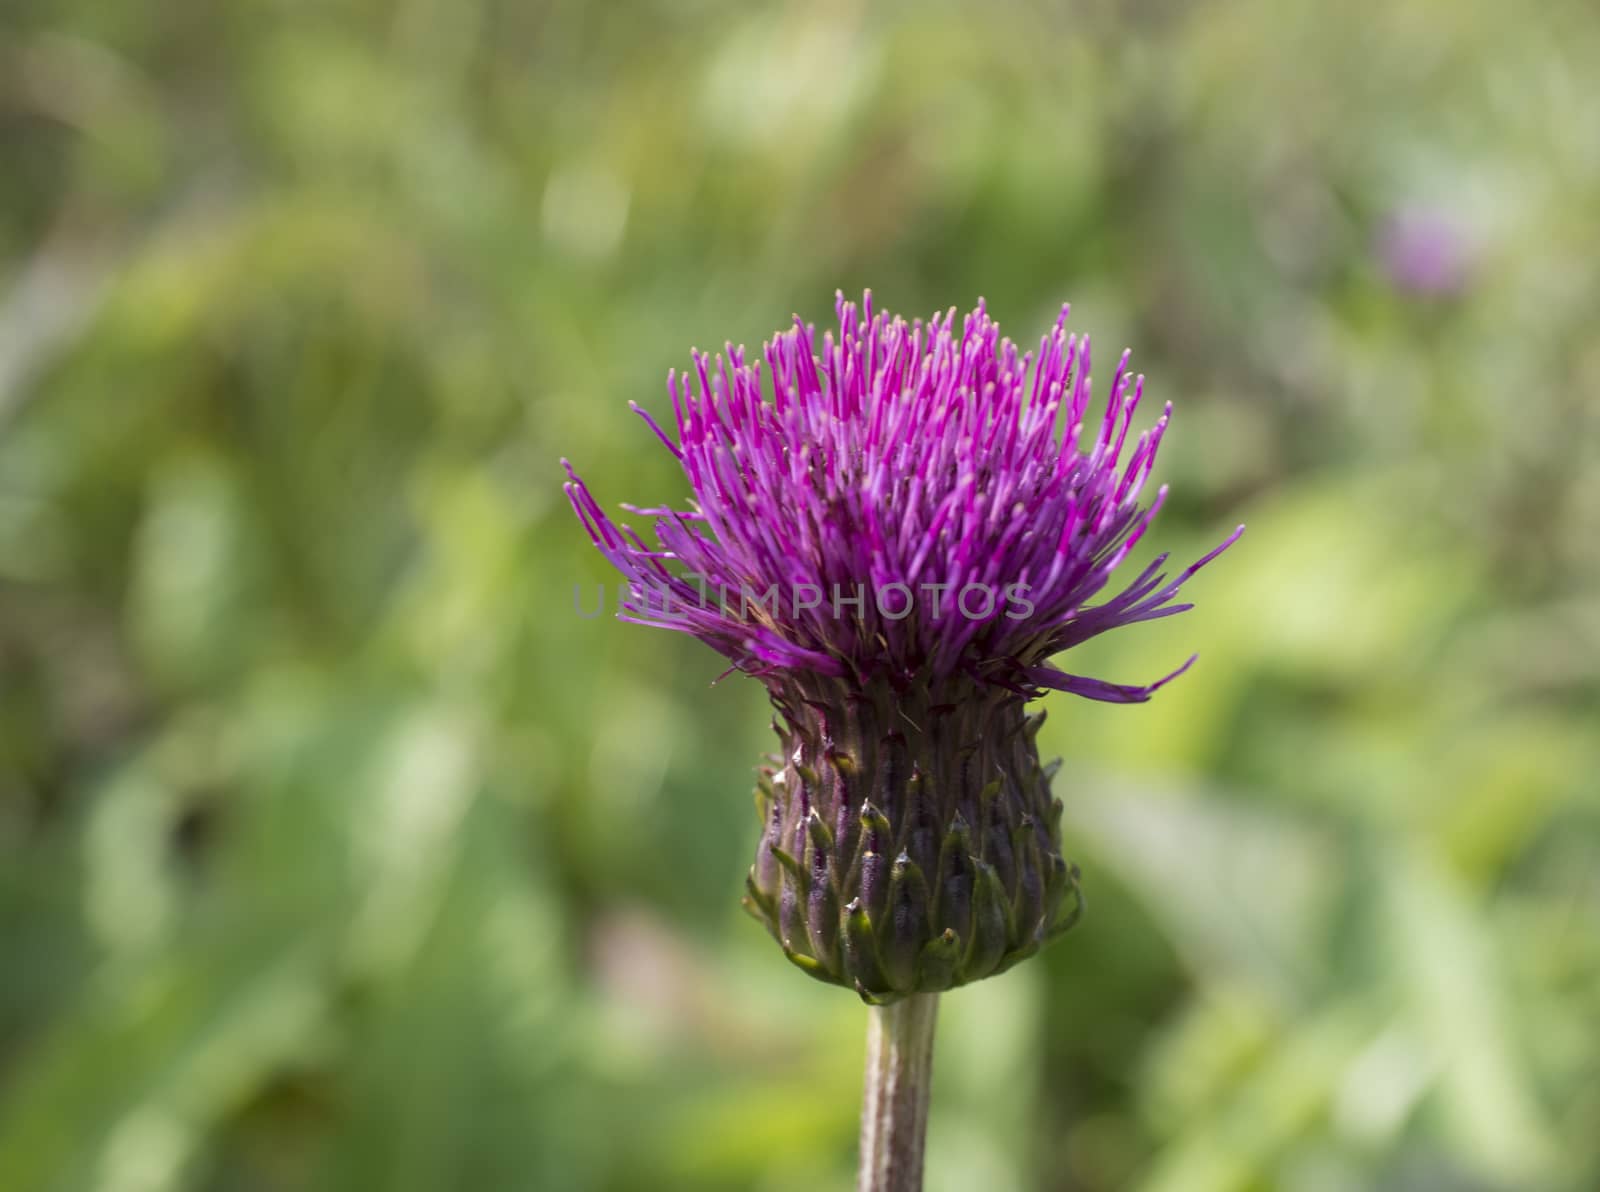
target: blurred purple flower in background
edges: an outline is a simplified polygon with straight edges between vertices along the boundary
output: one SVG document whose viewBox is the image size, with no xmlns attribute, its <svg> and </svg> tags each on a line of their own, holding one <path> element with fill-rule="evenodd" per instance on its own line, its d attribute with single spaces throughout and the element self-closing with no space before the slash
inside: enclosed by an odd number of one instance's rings
<svg viewBox="0 0 1600 1192">
<path fill-rule="evenodd" d="M 1462 226 L 1446 211 L 1434 206 L 1412 205 L 1395 209 L 1386 219 L 1378 237 L 1377 250 L 1383 269 L 1391 285 L 1402 291 L 1424 296 L 1446 296 L 1459 293 L 1469 280 L 1474 258 L 1473 247 Z"/>
</svg>

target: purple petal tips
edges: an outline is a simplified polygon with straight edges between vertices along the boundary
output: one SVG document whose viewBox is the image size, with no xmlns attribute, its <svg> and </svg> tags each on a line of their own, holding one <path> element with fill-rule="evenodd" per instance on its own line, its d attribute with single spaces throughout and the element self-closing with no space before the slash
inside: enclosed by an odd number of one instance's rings
<svg viewBox="0 0 1600 1192">
<path fill-rule="evenodd" d="M 1090 339 L 1066 332 L 1067 306 L 1034 352 L 1021 353 L 980 305 L 958 322 L 954 308 L 922 322 L 874 312 L 869 291 L 860 308 L 837 296 L 838 329 L 821 337 L 798 317 L 750 362 L 741 346 L 693 356 L 691 369 L 668 378 L 675 434 L 634 403 L 629 404 L 680 463 L 692 496 L 690 509 L 636 509 L 650 520 L 654 544 L 613 523 L 565 459 L 567 497 L 595 545 L 628 582 L 623 618 L 692 633 L 744 671 L 773 682 L 792 671 L 902 687 L 959 677 L 1032 696 L 1054 689 L 1112 702 L 1141 702 L 1190 665 L 1147 687 L 1069 675 L 1045 663 L 1049 657 L 1108 630 L 1185 611 L 1174 599 L 1192 575 L 1237 540 L 1244 527 L 1169 581 L 1159 560 L 1117 593 L 1101 598 L 1114 573 L 1148 528 L 1165 497 L 1165 486 L 1140 504 L 1172 415 L 1170 403 L 1148 430 L 1131 433 L 1145 385 L 1122 353 L 1101 415 L 1090 418 Z"/>
</svg>

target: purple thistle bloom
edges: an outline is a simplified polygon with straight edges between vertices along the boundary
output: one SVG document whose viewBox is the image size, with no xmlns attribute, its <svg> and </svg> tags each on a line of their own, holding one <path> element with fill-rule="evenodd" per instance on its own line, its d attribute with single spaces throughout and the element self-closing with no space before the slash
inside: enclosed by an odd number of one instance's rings
<svg viewBox="0 0 1600 1192">
<path fill-rule="evenodd" d="M 653 521 L 654 546 L 608 517 L 568 464 L 567 494 L 596 545 L 630 584 L 622 619 L 690 632 L 765 684 L 780 713 L 784 756 L 762 782 L 765 833 L 746 899 L 799 965 L 876 1001 L 957 984 L 1006 968 L 1062 929 L 1061 900 L 1077 880 L 1059 854 L 1059 816 L 1022 705 L 1049 689 L 1119 703 L 1143 701 L 1194 661 L 1149 685 L 1123 685 L 1060 671 L 1048 659 L 1108 630 L 1186 611 L 1179 589 L 1243 531 L 1172 577 L 1162 555 L 1116 594 L 1095 602 L 1163 505 L 1166 487 L 1141 504 L 1172 407 L 1129 443 L 1144 384 L 1121 356 L 1103 413 L 1091 411 L 1090 341 L 1066 332 L 1067 307 L 1034 354 L 1021 354 L 980 306 L 957 327 L 954 309 L 923 324 L 872 313 L 870 293 L 861 311 L 838 296 L 838 337 L 797 322 L 764 349 L 772 399 L 763 395 L 762 365 L 731 345 L 715 359 L 696 352 L 693 375 L 669 376 L 677 439 L 635 407 L 684 470 L 693 494 L 689 509 L 633 509 Z"/>
<path fill-rule="evenodd" d="M 695 378 L 669 376 L 677 443 L 641 407 L 633 407 L 682 464 L 694 494 L 691 510 L 634 509 L 654 518 L 655 548 L 609 519 L 570 467 L 566 491 L 595 543 L 632 586 L 623 619 L 691 632 L 747 672 L 773 681 L 787 670 L 904 684 L 961 674 L 1032 696 L 1048 688 L 1115 702 L 1141 701 L 1188 666 L 1144 687 L 1066 675 L 1044 660 L 1114 627 L 1170 616 L 1193 606 L 1172 603 L 1185 581 L 1235 540 L 1240 531 L 1172 579 L 1161 573 L 1163 554 L 1116 596 L 1090 607 L 1150 524 L 1166 497 L 1164 485 L 1146 508 L 1139 503 L 1170 418 L 1171 404 L 1120 463 L 1145 383 L 1120 359 L 1106 407 L 1084 442 L 1090 399 L 1090 341 L 1066 334 L 1067 307 L 1041 343 L 1036 366 L 1000 333 L 981 303 L 956 334 L 954 309 L 924 325 L 872 313 L 869 293 L 863 318 L 839 295 L 839 335 L 826 334 L 817 357 L 813 329 L 799 323 L 766 346 L 774 400 L 762 395 L 762 366 L 731 346 L 715 359 L 695 353 Z"/>
</svg>

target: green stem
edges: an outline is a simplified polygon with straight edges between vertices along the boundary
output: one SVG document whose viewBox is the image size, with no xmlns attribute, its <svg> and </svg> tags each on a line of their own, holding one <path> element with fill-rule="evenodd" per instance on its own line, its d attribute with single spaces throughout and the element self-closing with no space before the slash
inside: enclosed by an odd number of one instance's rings
<svg viewBox="0 0 1600 1192">
<path fill-rule="evenodd" d="M 870 1013 L 860 1140 L 860 1171 L 857 1192 L 921 1192 L 924 1148 L 931 1079 L 938 994 L 915 994 L 889 1005 L 869 1008 Z"/>
</svg>

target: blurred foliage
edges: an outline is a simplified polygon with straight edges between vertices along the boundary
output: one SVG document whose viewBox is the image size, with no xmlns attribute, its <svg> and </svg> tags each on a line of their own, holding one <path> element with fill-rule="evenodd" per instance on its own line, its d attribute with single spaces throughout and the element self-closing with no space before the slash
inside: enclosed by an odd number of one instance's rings
<svg viewBox="0 0 1600 1192">
<path fill-rule="evenodd" d="M 761 694 L 688 640 L 576 614 L 573 590 L 611 581 L 560 498 L 558 456 L 571 456 L 608 500 L 676 500 L 682 483 L 626 401 L 653 403 L 692 343 L 758 342 L 795 311 L 826 320 L 836 286 L 913 314 L 985 297 L 1014 335 L 1033 336 L 1063 298 L 1107 351 L 1130 342 L 1159 399 L 1177 400 L 1162 544 L 1195 552 L 1244 519 L 1247 539 L 1199 583 L 1197 612 L 1084 646 L 1092 673 L 1142 681 L 1198 647 L 1202 665 L 1143 709 L 1054 701 L 1045 739 L 1069 760 L 1058 782 L 1091 900 L 1086 924 L 1039 961 L 944 999 L 930 1189 L 1202 1192 L 1594 1189 L 1600 1175 L 1600 193 L 1600 17 L 1582 0 L 1330 5 L 1305 0 L 898 6 L 232 0 L 169 6 L 10 0 L 0 23 L 0 1189 L 800 1189 L 850 1184 L 864 1016 L 851 997 L 798 979 L 736 903 L 756 827 L 746 791 L 768 737 Z"/>
</svg>

